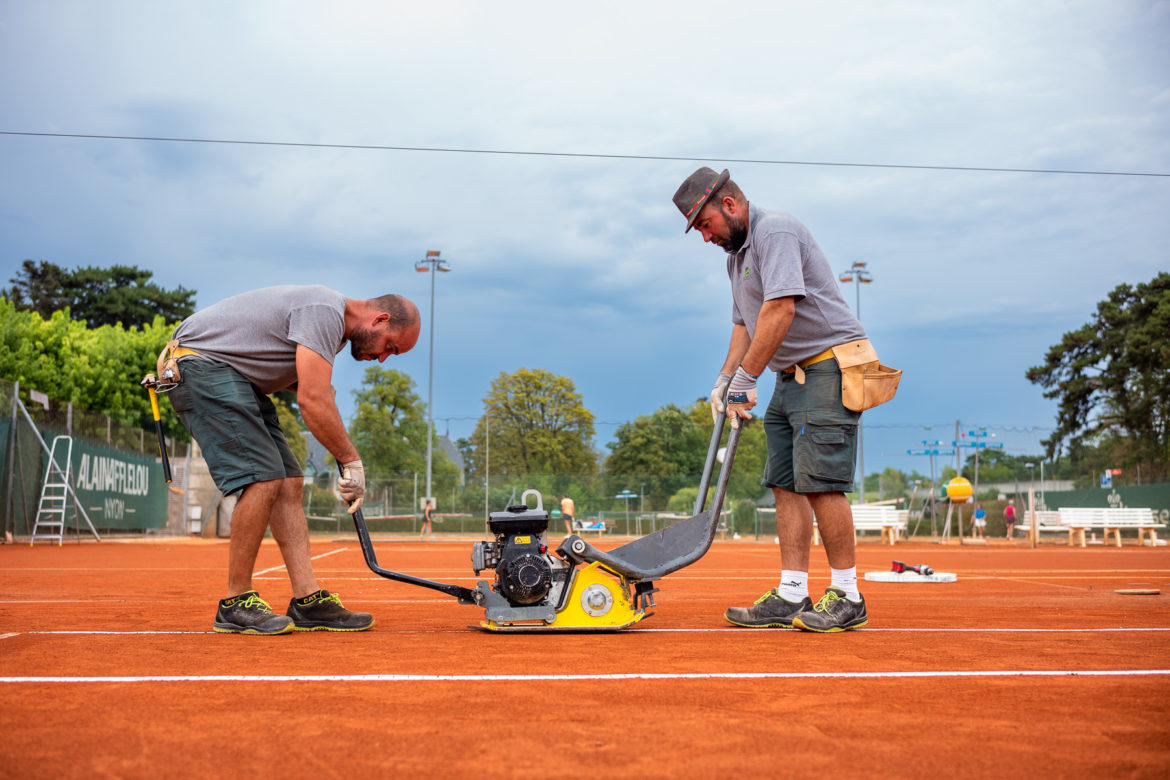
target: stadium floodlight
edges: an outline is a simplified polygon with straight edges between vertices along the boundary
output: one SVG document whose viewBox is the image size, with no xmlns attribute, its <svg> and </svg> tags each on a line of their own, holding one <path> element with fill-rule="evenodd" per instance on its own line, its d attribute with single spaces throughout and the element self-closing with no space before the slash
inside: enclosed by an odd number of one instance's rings
<svg viewBox="0 0 1170 780">
<path fill-rule="evenodd" d="M 432 486 L 433 442 L 433 376 L 434 330 L 435 272 L 450 272 L 451 269 L 445 260 L 440 260 L 440 250 L 428 250 L 424 259 L 415 262 L 415 271 L 420 272 L 431 272 L 430 316 L 429 337 L 427 416 L 427 448 L 426 471 L 426 500 L 433 499 Z"/>
</svg>

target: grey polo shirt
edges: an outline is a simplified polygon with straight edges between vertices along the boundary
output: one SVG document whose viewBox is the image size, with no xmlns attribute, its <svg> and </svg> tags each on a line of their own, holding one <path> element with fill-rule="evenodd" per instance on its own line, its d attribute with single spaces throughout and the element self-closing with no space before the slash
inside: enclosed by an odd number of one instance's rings
<svg viewBox="0 0 1170 780">
<path fill-rule="evenodd" d="M 260 289 L 230 297 L 190 316 L 176 328 L 173 338 L 204 356 L 229 364 L 265 394 L 288 388 L 297 382 L 296 348 L 303 344 L 333 364 L 335 356 L 346 343 L 344 332 L 345 296 L 324 286 L 302 286 L 286 285 Z"/>
<path fill-rule="evenodd" d="M 745 326 L 754 339 L 757 319 L 764 301 L 786 297 L 795 298 L 795 314 L 787 334 L 767 365 L 775 371 L 780 371 L 801 360 L 814 356 L 836 345 L 866 338 L 865 331 L 845 301 L 826 258 L 806 226 L 789 213 L 766 210 L 749 205 L 749 234 L 740 252 L 727 254 L 727 267 L 733 297 L 732 322 Z"/>
</svg>

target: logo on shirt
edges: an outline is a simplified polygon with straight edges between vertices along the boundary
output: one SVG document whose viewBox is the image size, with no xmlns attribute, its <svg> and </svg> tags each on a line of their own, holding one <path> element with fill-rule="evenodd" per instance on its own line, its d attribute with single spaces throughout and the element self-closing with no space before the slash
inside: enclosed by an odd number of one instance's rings
<svg viewBox="0 0 1170 780">
<path fill-rule="evenodd" d="M 743 272 L 745 276 L 749 276 L 751 273 L 751 268 L 749 267 L 745 267 L 744 272 Z"/>
</svg>

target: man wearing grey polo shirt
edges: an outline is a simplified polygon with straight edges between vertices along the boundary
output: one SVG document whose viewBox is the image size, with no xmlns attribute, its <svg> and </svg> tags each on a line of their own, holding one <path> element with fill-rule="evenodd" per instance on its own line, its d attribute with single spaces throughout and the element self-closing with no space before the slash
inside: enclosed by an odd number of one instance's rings
<svg viewBox="0 0 1170 780">
<path fill-rule="evenodd" d="M 307 525 L 302 506 L 302 472 L 284 437 L 269 393 L 295 388 L 299 410 L 309 429 L 344 469 L 337 485 L 352 514 L 361 506 L 365 483 L 363 464 L 345 429 L 333 397 L 331 380 L 334 359 L 347 343 L 355 360 L 379 360 L 411 350 L 418 338 L 420 325 L 417 307 L 402 296 L 388 295 L 370 299 L 350 299 L 326 287 L 285 285 L 235 295 L 194 314 L 179 324 L 158 363 L 161 377 L 165 366 L 178 371 L 178 382 L 168 395 L 181 421 L 201 447 L 215 485 L 226 495 L 240 493 L 233 515 L 229 551 L 227 597 L 220 600 L 213 626 L 216 632 L 270 635 L 299 631 L 363 631 L 373 626 L 373 616 L 347 610 L 335 593 L 319 588 L 310 559 Z M 278 544 L 293 590 L 286 615 L 277 615 L 252 587 L 253 566 L 267 527 Z"/>
<path fill-rule="evenodd" d="M 756 381 L 767 367 L 778 373 L 776 388 L 764 418 L 768 454 L 763 483 L 775 493 L 782 570 L 779 584 L 749 607 L 726 609 L 725 618 L 736 626 L 798 628 L 819 632 L 838 632 L 867 624 L 865 601 L 858 591 L 852 516 L 846 493 L 852 491 L 859 413 L 843 407 L 840 372 L 830 348 L 866 338 L 864 330 L 845 302 L 827 260 L 807 228 L 792 215 L 751 205 L 725 169 L 721 174 L 704 166 L 682 183 L 672 200 L 687 219 L 686 231 L 696 227 L 705 241 L 724 249 L 732 294 L 732 333 L 727 357 L 711 395 L 712 415 L 726 414 L 736 428 L 757 401 Z M 809 597 L 808 570 L 814 514 L 831 568 L 831 585 L 814 605 Z"/>
</svg>

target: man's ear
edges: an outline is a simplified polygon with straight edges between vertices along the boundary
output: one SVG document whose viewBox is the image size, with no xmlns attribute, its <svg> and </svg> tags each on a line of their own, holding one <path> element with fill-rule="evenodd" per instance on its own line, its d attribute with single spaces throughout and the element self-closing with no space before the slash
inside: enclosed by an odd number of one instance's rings
<svg viewBox="0 0 1170 780">
<path fill-rule="evenodd" d="M 724 196 L 720 202 L 724 212 L 730 215 L 735 216 L 742 212 L 743 209 L 740 203 L 734 198 L 730 196 Z"/>
<path fill-rule="evenodd" d="M 376 326 L 383 323 L 387 323 L 391 321 L 391 317 L 388 313 L 382 312 L 378 312 L 372 321 L 372 325 Z"/>
</svg>

